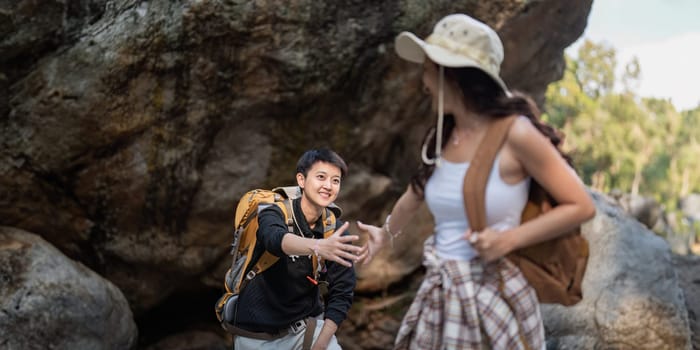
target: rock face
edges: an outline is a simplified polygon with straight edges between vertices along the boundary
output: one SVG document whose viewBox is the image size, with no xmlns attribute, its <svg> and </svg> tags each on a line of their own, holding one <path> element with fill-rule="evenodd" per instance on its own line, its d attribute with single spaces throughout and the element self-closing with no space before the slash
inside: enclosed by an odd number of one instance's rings
<svg viewBox="0 0 700 350">
<path fill-rule="evenodd" d="M 694 193 L 687 196 L 681 200 L 680 205 L 682 211 L 685 216 L 691 219 L 696 222 L 700 222 L 700 194 Z"/>
<path fill-rule="evenodd" d="M 650 229 L 662 233 L 664 232 L 663 227 L 664 222 L 663 221 L 665 213 L 663 207 L 653 198 L 640 195 L 634 195 L 623 193 L 617 191 L 611 194 L 611 195 L 618 205 L 638 221 Z"/>
<path fill-rule="evenodd" d="M 547 84 L 559 78 L 563 68 L 562 50 L 582 34 L 592 0 L 413 1 L 409 0 L 331 2 L 327 1 L 151 0 L 48 0 L 0 2 L 0 224 L 34 232 L 119 287 L 137 316 L 152 310 L 173 294 L 199 288 L 219 288 L 226 264 L 234 205 L 241 194 L 254 187 L 271 187 L 293 183 L 296 158 L 309 147 L 330 146 L 346 158 L 351 168 L 338 204 L 345 208 L 345 219 L 378 223 L 406 185 L 416 166 L 423 133 L 434 122 L 428 101 L 422 97 L 419 66 L 400 61 L 393 51 L 393 38 L 405 29 L 425 37 L 438 19 L 451 12 L 466 12 L 495 27 L 501 34 L 507 54 L 502 76 L 511 87 L 531 93 L 540 101 Z M 415 248 L 389 276 L 396 281 L 419 266 L 420 251 Z M 388 283 L 367 277 L 367 291 L 380 289 Z M 415 228 L 424 231 L 429 223 Z"/>
<path fill-rule="evenodd" d="M 73 261 L 65 256 L 43 239 L 33 234 L 7 227 L 0 227 L 0 348 L 9 350 L 56 349 L 129 349 L 136 345 L 137 330 L 128 304 L 124 296 L 118 288 L 81 264 Z"/>
<path fill-rule="evenodd" d="M 466 12 L 497 28 L 507 53 L 501 74 L 510 87 L 531 93 L 540 103 L 547 84 L 562 75 L 562 51 L 583 32 L 592 0 L 414 1 L 410 0 L 330 2 L 324 1 L 125 0 L 9 1 L 0 4 L 0 219 L 0 233 L 0 348 L 18 349 L 47 348 L 127 349 L 137 347 L 134 317 L 160 305 L 171 294 L 209 286 L 219 288 L 226 264 L 233 206 L 240 195 L 251 188 L 291 184 L 296 158 L 308 147 L 329 146 L 340 152 L 352 167 L 339 200 L 346 217 L 379 224 L 418 164 L 418 150 L 425 129 L 434 122 L 428 100 L 421 98 L 420 68 L 399 60 L 393 52 L 393 38 L 404 29 L 426 36 L 437 19 L 451 12 Z M 598 197 L 599 215 L 583 232 L 592 244 L 591 262 L 584 284 L 585 299 L 574 308 L 545 307 L 549 347 L 568 349 L 688 349 L 691 343 L 686 303 L 691 310 L 691 328 L 698 331 L 694 275 L 683 274 L 684 300 L 666 243 Z M 423 211 L 405 239 L 360 273 L 359 300 L 339 337 L 345 348 L 388 348 L 420 275 L 421 240 L 431 233 L 430 217 Z M 226 338 L 207 331 L 179 330 L 145 347 L 220 348 Z M 390 290 L 387 299 L 365 303 L 361 294 Z"/>
<path fill-rule="evenodd" d="M 214 268 L 225 262 L 234 202 L 249 188 L 291 184 L 296 158 L 307 148 L 323 145 L 337 149 L 351 164 L 351 174 L 372 185 L 374 179 L 394 179 L 382 192 L 345 191 L 339 201 L 353 199 L 346 217 L 373 221 L 400 192 L 418 162 L 417 152 L 424 130 L 433 122 L 427 101 L 420 97 L 419 67 L 400 61 L 393 52 L 393 37 L 404 29 L 426 36 L 435 21 L 450 12 L 467 12 L 500 30 L 508 54 L 502 75 L 511 86 L 541 96 L 547 84 L 561 75 L 563 49 L 583 32 L 591 1 L 550 0 L 446 1 L 317 2 L 185 0 L 118 1 L 98 0 L 64 1 L 50 0 L 40 3 L 23 1 L 0 4 L 0 171 L 0 223 L 39 234 L 69 256 L 80 261 L 116 284 L 125 294 L 137 315 L 163 301 L 168 295 L 197 280 L 219 287 L 223 271 Z"/>
<path fill-rule="evenodd" d="M 692 255 L 685 256 L 681 255 L 674 255 L 673 261 L 679 276 L 679 283 L 684 292 L 685 299 L 685 303 L 688 309 L 688 315 L 690 326 L 692 345 L 694 350 L 700 349 L 700 256 Z"/>
<path fill-rule="evenodd" d="M 582 301 L 571 307 L 545 305 L 543 312 L 548 339 L 548 347 L 568 349 L 691 349 L 689 323 L 684 294 L 679 284 L 679 279 L 672 261 L 670 248 L 668 244 L 600 195 L 596 195 L 598 212 L 595 219 L 585 225 L 582 233 L 589 242 L 591 254 L 582 286 L 584 297 Z"/>
</svg>

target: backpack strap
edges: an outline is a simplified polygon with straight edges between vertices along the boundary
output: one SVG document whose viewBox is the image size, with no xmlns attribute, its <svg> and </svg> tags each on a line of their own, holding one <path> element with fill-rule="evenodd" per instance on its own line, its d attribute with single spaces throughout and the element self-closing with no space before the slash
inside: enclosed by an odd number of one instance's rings
<svg viewBox="0 0 700 350">
<path fill-rule="evenodd" d="M 326 207 L 322 213 L 323 231 L 323 239 L 330 237 L 335 231 L 336 225 L 336 217 L 335 212 Z M 314 253 L 312 256 L 312 265 L 314 273 L 314 277 L 317 281 L 320 273 L 324 266 L 324 262 L 322 258 L 319 265 L 319 258 Z"/>
<path fill-rule="evenodd" d="M 266 250 L 251 269 L 245 274 L 236 290 L 237 293 L 244 288 L 247 283 L 278 261 L 279 258 Z M 286 225 L 287 225 L 288 233 L 293 233 L 294 223 L 292 216 L 288 214 L 291 213 L 292 207 L 291 199 L 287 199 L 280 202 L 274 202 L 274 204 L 282 211 Z M 253 253 L 255 249 L 249 249 L 247 256 L 247 261 L 251 261 Z"/>
<path fill-rule="evenodd" d="M 324 238 L 327 238 L 333 234 L 335 230 L 336 226 L 336 217 L 333 211 L 329 210 L 329 208 L 325 208 L 322 214 L 322 218 L 324 227 L 323 235 L 324 233 Z"/>
<path fill-rule="evenodd" d="M 511 116 L 494 120 L 487 130 L 478 147 L 465 175 L 463 184 L 464 198 L 464 204 L 470 227 L 473 231 L 480 231 L 487 227 L 485 208 L 485 197 L 486 187 L 496 155 L 502 146 L 509 131 L 510 127 L 515 120 L 516 116 Z"/>
<path fill-rule="evenodd" d="M 274 203 L 282 210 L 283 215 L 284 215 L 288 233 L 293 233 L 294 231 L 294 222 L 293 215 L 289 215 L 291 214 L 293 209 L 292 206 L 292 199 L 287 199 L 283 201 L 281 203 L 279 202 Z"/>
<path fill-rule="evenodd" d="M 515 115 L 503 118 L 493 121 L 480 143 L 465 175 L 463 187 L 464 195 L 464 203 L 470 227 L 474 231 L 480 231 L 487 227 L 485 207 L 485 199 L 486 187 L 496 155 L 504 143 L 509 130 L 512 124 L 515 120 Z M 530 350 L 531 348 L 525 339 L 520 325 L 518 325 L 518 331 L 520 339 L 526 350 Z M 503 276 L 500 276 L 498 290 L 503 295 L 505 286 Z M 503 299 L 512 310 L 511 302 L 507 298 Z"/>
</svg>

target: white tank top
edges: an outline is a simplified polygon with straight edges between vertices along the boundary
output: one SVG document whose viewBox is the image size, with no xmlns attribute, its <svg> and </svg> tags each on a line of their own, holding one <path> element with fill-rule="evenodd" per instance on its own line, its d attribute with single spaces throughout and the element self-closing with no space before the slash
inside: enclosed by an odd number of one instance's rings
<svg viewBox="0 0 700 350">
<path fill-rule="evenodd" d="M 454 163 L 441 158 L 441 167 L 436 167 L 432 175 L 427 182 L 425 188 L 425 201 L 435 220 L 435 243 L 438 256 L 443 259 L 468 261 L 478 255 L 463 236 L 469 226 L 463 200 L 463 182 L 469 163 Z M 530 180 L 530 176 L 513 185 L 504 182 L 500 176 L 499 167 L 500 152 L 494 161 L 487 184 L 485 199 L 487 222 L 488 226 L 498 231 L 502 231 L 515 227 L 520 224 L 521 214 L 527 202 Z"/>
</svg>

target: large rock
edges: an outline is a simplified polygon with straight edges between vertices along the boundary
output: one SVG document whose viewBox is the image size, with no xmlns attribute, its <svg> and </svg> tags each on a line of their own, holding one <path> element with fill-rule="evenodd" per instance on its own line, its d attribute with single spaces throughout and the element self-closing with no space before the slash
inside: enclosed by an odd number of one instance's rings
<svg viewBox="0 0 700 350">
<path fill-rule="evenodd" d="M 673 261 L 679 276 L 680 285 L 684 292 L 685 302 L 688 309 L 688 316 L 690 325 L 692 345 L 694 350 L 700 349 L 700 256 L 692 255 L 673 255 Z"/>
<path fill-rule="evenodd" d="M 543 305 L 543 314 L 548 340 L 548 348 L 561 349 L 665 349 L 674 350 L 691 348 L 688 314 L 683 291 L 679 285 L 679 279 L 672 261 L 669 245 L 661 238 L 653 233 L 600 194 L 593 194 L 598 208 L 596 218 L 583 226 L 583 235 L 589 242 L 590 258 L 582 286 L 584 299 L 574 306 Z"/>
<path fill-rule="evenodd" d="M 37 233 L 121 287 L 137 315 L 159 304 L 171 293 L 198 280 L 219 287 L 226 256 L 233 206 L 239 196 L 252 187 L 270 187 L 293 182 L 294 163 L 303 150 L 320 144 L 333 147 L 346 157 L 353 169 L 366 169 L 351 176 L 396 178 L 384 193 L 354 194 L 345 217 L 357 217 L 372 222 L 401 191 L 418 163 L 417 150 L 424 130 L 431 122 L 428 102 L 420 97 L 420 67 L 400 61 L 393 52 L 393 37 L 404 29 L 426 35 L 436 20 L 450 12 L 467 12 L 499 29 L 508 53 L 503 76 L 512 86 L 538 95 L 562 73 L 562 50 L 582 33 L 592 1 L 544 1 L 502 0 L 485 2 L 440 0 L 425 2 L 403 0 L 341 3 L 305 0 L 291 3 L 267 1 L 169 0 L 134 1 L 83 0 L 79 1 L 48 1 L 40 7 L 30 0 L 0 4 L 0 130 L 0 223 Z M 536 30 L 522 30 L 537 22 Z"/>
<path fill-rule="evenodd" d="M 613 191 L 610 195 L 620 207 L 638 221 L 643 224 L 648 228 L 663 234 L 664 218 L 665 213 L 662 206 L 654 198 L 637 194 L 635 195 L 630 194 L 619 191 Z"/>
<path fill-rule="evenodd" d="M 136 346 L 137 330 L 128 303 L 118 288 L 81 264 L 68 258 L 40 237 L 24 231 L 0 226 L 0 348 L 9 350 L 56 349 L 130 349 Z"/>
<path fill-rule="evenodd" d="M 696 193 L 692 193 L 681 199 L 680 204 L 680 208 L 683 213 L 683 215 L 695 222 L 700 222 L 700 194 Z"/>
</svg>

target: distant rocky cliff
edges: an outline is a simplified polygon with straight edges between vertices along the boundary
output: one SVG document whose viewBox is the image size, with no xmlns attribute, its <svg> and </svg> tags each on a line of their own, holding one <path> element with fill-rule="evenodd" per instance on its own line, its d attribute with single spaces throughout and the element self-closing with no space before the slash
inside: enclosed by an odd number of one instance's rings
<svg viewBox="0 0 700 350">
<path fill-rule="evenodd" d="M 0 4 L 0 225 L 38 235 L 106 280 L 107 289 L 115 286 L 122 292 L 139 324 L 140 338 L 155 341 L 169 333 L 153 316 L 179 296 L 196 296 L 215 320 L 210 309 L 227 263 L 234 203 L 246 189 L 292 183 L 295 159 L 308 147 L 330 146 L 343 155 L 351 166 L 339 201 L 347 218 L 378 222 L 403 188 L 418 163 L 419 141 L 434 118 L 420 90 L 419 67 L 399 60 L 393 51 L 393 38 L 403 29 L 426 35 L 436 20 L 451 12 L 466 12 L 494 26 L 502 37 L 506 52 L 502 76 L 511 87 L 529 92 L 541 101 L 547 84 L 559 78 L 564 67 L 562 50 L 582 34 L 592 0 L 395 1 L 354 1 L 122 0 L 22 0 Z M 410 272 L 419 262 L 411 255 L 398 264 Z"/>
</svg>

